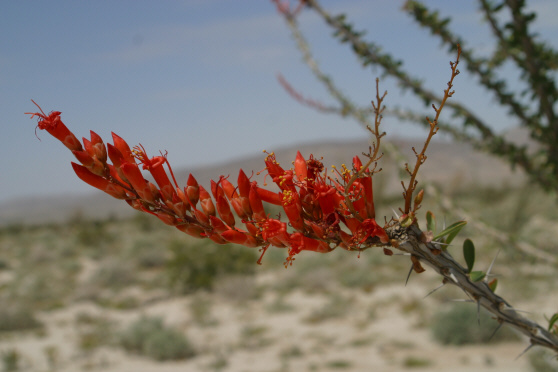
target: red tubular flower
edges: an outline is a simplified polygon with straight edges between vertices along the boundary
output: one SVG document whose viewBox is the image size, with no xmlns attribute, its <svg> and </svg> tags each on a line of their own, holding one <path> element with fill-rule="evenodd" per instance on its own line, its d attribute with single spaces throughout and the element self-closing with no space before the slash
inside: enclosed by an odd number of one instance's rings
<svg viewBox="0 0 558 372">
<path fill-rule="evenodd" d="M 221 245 L 229 243 L 219 234 L 212 232 L 208 232 L 207 229 L 204 233 L 206 237 L 213 241 L 214 242 Z"/>
<path fill-rule="evenodd" d="M 295 187 L 293 181 L 293 172 L 290 170 L 285 171 L 279 164 L 276 160 L 275 154 L 273 153 L 267 155 L 265 160 L 266 168 L 270 177 L 272 177 L 273 182 L 277 184 L 281 190 L 290 190 L 295 191 Z"/>
<path fill-rule="evenodd" d="M 222 220 L 230 227 L 234 227 L 235 223 L 235 218 L 231 211 L 230 206 L 226 198 L 225 199 L 225 194 L 221 186 L 215 182 L 216 181 L 211 180 L 211 189 L 216 201 L 217 211 Z"/>
<path fill-rule="evenodd" d="M 293 228 L 299 231 L 304 231 L 304 226 L 303 219 L 301 215 L 302 209 L 300 199 L 297 193 L 289 190 L 283 190 L 283 196 L 282 205 L 285 212 Z"/>
<path fill-rule="evenodd" d="M 84 147 L 91 157 L 95 158 L 102 163 L 106 163 L 107 159 L 107 152 L 106 148 L 102 139 L 99 135 L 92 131 L 90 131 L 91 140 L 90 141 L 83 138 Z"/>
<path fill-rule="evenodd" d="M 203 212 L 196 209 L 193 210 L 193 211 L 195 219 L 201 224 L 205 226 L 209 226 L 210 225 L 209 216 L 207 215 Z"/>
<path fill-rule="evenodd" d="M 266 156 L 265 160 L 266 168 L 268 172 L 269 175 L 274 179 L 278 177 L 283 175 L 285 172 L 284 170 L 276 160 L 275 153 L 271 153 Z"/>
<path fill-rule="evenodd" d="M 240 196 L 236 189 L 225 177 L 220 177 L 220 183 L 226 196 L 234 210 L 237 215 L 242 219 L 247 219 L 251 218 L 252 212 L 249 202 L 249 181 L 246 177 L 245 180 L 248 185 L 248 192 L 245 197 Z M 239 182 L 244 181 L 239 174 Z M 243 174 L 243 172 L 240 173 Z"/>
<path fill-rule="evenodd" d="M 251 185 L 249 178 L 246 176 L 245 172 L 241 169 L 240 169 L 237 181 L 238 185 L 238 190 L 241 197 L 248 198 L 250 193 Z"/>
<path fill-rule="evenodd" d="M 314 183 L 313 189 L 315 202 L 317 201 L 322 211 L 324 217 L 334 212 L 339 209 L 343 201 L 343 197 L 337 192 L 336 188 L 330 185 L 326 184 L 324 179 L 321 177 L 317 177 Z"/>
<path fill-rule="evenodd" d="M 103 162 L 96 157 L 95 155 L 91 156 L 91 154 L 87 151 L 72 151 L 78 160 L 92 172 L 97 175 L 102 176 L 106 175 L 107 171 L 107 167 L 106 160 Z M 83 138 L 84 148 L 90 147 L 91 149 L 91 144 L 89 140 Z"/>
<path fill-rule="evenodd" d="M 285 266 L 292 265 L 294 260 L 294 256 L 304 250 L 312 251 L 322 253 L 326 253 L 334 250 L 328 246 L 330 245 L 326 242 L 314 239 L 307 237 L 300 233 L 295 233 L 290 235 L 290 242 L 289 255 L 285 262 Z"/>
<path fill-rule="evenodd" d="M 362 218 L 375 218 L 375 209 L 373 199 L 373 195 L 372 178 L 370 175 L 366 175 L 357 179 L 359 183 L 363 189 L 364 206 L 366 213 L 366 217 Z M 360 171 L 363 167 L 362 163 L 359 157 L 355 156 L 353 159 L 353 165 L 356 171 Z M 365 170 L 368 172 L 368 169 Z"/>
<path fill-rule="evenodd" d="M 177 219 L 172 215 L 165 213 L 155 213 L 156 216 L 163 222 L 168 225 L 172 226 L 176 226 L 177 222 Z"/>
<path fill-rule="evenodd" d="M 89 154 L 87 151 L 78 151 L 74 150 L 72 152 L 78 161 L 84 166 L 89 168 L 94 164 L 94 160 Z M 98 174 L 95 172 L 94 172 L 94 173 Z"/>
<path fill-rule="evenodd" d="M 190 175 L 189 173 L 189 177 L 187 181 L 187 186 L 184 191 L 189 200 L 192 207 L 196 207 L 195 206 L 199 200 L 200 195 L 199 190 L 199 186 L 196 180 L 191 173 Z"/>
<path fill-rule="evenodd" d="M 352 183 L 352 185 L 349 191 L 351 194 L 351 196 L 353 207 L 361 219 L 367 219 L 366 198 L 364 188 L 358 180 Z"/>
<path fill-rule="evenodd" d="M 135 159 L 131 150 L 128 144 L 119 136 L 112 132 L 113 141 L 114 145 L 119 151 L 124 161 L 130 163 L 135 163 Z M 112 158 L 110 159 L 114 161 Z"/>
<path fill-rule="evenodd" d="M 107 145 L 107 153 L 114 166 L 118 168 L 124 160 L 123 156 L 119 149 L 117 148 L 113 145 L 109 143 Z"/>
<path fill-rule="evenodd" d="M 257 221 L 263 220 L 267 219 L 267 215 L 265 212 L 262 201 L 258 192 L 258 188 L 256 183 L 252 183 L 249 195 L 249 200 L 251 208 L 253 212 L 252 218 L 253 218 Z"/>
<path fill-rule="evenodd" d="M 353 166 L 357 172 L 360 171 L 363 166 L 362 162 L 358 156 L 354 156 L 353 159 Z"/>
<path fill-rule="evenodd" d="M 163 166 L 166 162 L 172 176 L 172 171 L 165 156 L 156 156 L 152 158 L 148 157 L 143 147 L 140 145 L 134 148 L 133 155 L 140 161 L 143 166 L 142 168 L 149 171 L 157 183 L 164 200 L 172 200 L 175 193 L 175 187 L 171 182 Z"/>
<path fill-rule="evenodd" d="M 155 201 L 153 194 L 149 185 L 147 181 L 143 177 L 138 167 L 135 163 L 131 163 L 123 162 L 120 168 L 124 174 L 124 175 L 138 194 L 140 198 L 150 203 L 154 203 Z"/>
<path fill-rule="evenodd" d="M 307 162 L 307 183 L 310 187 L 311 186 L 318 175 L 320 175 L 324 170 L 324 166 L 322 162 L 314 158 L 312 154 L 311 154 L 308 161 Z"/>
<path fill-rule="evenodd" d="M 258 187 L 256 187 L 256 191 L 261 200 L 271 204 L 278 205 L 282 205 L 282 193 L 278 193 L 274 192 Z"/>
<path fill-rule="evenodd" d="M 367 219 L 361 222 L 360 227 L 356 230 L 355 238 L 358 239 L 358 243 L 362 243 L 370 237 L 378 237 L 382 243 L 389 243 L 389 238 L 387 234 L 383 228 L 378 225 L 374 219 Z"/>
<path fill-rule="evenodd" d="M 313 232 L 318 238 L 322 239 L 326 238 L 326 233 L 323 227 L 319 225 L 314 222 L 308 220 L 307 225 L 309 225 Z"/>
<path fill-rule="evenodd" d="M 287 224 L 276 219 L 266 219 L 261 225 L 261 235 L 263 240 L 268 242 L 274 245 L 284 246 L 289 244 L 289 235 L 287 231 Z"/>
<path fill-rule="evenodd" d="M 176 193 L 176 197 L 182 202 L 184 209 L 184 211 L 189 210 L 187 211 L 191 210 L 191 206 L 190 203 L 183 190 L 178 187 L 177 187 L 175 191 Z"/>
<path fill-rule="evenodd" d="M 306 183 L 307 175 L 307 166 L 306 161 L 303 157 L 299 150 L 297 153 L 294 164 L 295 174 L 297 178 L 300 183 L 304 184 Z"/>
<path fill-rule="evenodd" d="M 118 168 L 111 164 L 107 164 L 109 171 L 110 177 L 112 177 L 114 181 L 119 183 L 122 185 L 124 185 L 128 183 L 123 177 L 123 175 L 122 171 Z"/>
<path fill-rule="evenodd" d="M 81 165 L 71 162 L 72 166 L 77 176 L 83 181 L 92 186 L 101 190 L 118 199 L 127 199 L 128 195 L 126 194 L 126 190 L 119 186 L 111 183 L 104 178 L 99 176 L 92 173 L 85 167 Z"/>
<path fill-rule="evenodd" d="M 201 227 L 194 225 L 190 224 L 187 224 L 183 223 L 185 224 L 180 224 L 175 226 L 177 229 L 193 237 L 200 239 L 205 238 L 204 231 Z"/>
<path fill-rule="evenodd" d="M 230 200 L 236 197 L 238 197 L 238 194 L 235 187 L 234 186 L 226 177 L 222 176 L 220 176 L 220 178 L 219 183 L 227 198 L 228 199 Z"/>
<path fill-rule="evenodd" d="M 215 216 L 216 212 L 215 207 L 208 192 L 200 185 L 198 185 L 199 188 L 199 192 L 200 204 L 205 215 L 208 216 Z"/>
<path fill-rule="evenodd" d="M 180 198 L 177 194 L 175 194 L 172 201 L 167 200 L 165 201 L 165 205 L 169 208 L 174 211 L 175 214 L 181 218 L 184 218 L 186 215 L 186 205 Z"/>
<path fill-rule="evenodd" d="M 126 183 L 130 183 L 129 182 L 121 168 L 122 162 L 125 161 L 123 156 L 121 152 L 113 144 L 107 143 L 107 152 L 110 159 L 112 161 L 115 172 L 111 172 L 111 174 L 116 173 L 120 179 Z"/>
<path fill-rule="evenodd" d="M 230 227 L 228 226 L 221 220 L 215 216 L 210 215 L 209 218 L 210 223 L 213 228 L 216 232 L 220 234 L 224 232 L 225 231 L 230 230 Z"/>
<path fill-rule="evenodd" d="M 231 243 L 243 245 L 249 247 L 256 247 L 260 246 L 256 238 L 246 233 L 231 229 L 223 232 L 220 235 L 226 240 Z"/>
<path fill-rule="evenodd" d="M 61 112 L 57 111 L 53 111 L 47 116 L 36 102 L 32 100 L 33 103 L 39 108 L 40 112 L 30 113 L 24 113 L 26 114 L 30 114 L 32 118 L 36 116 L 39 118 L 37 126 L 38 126 L 40 130 L 47 130 L 47 132 L 60 141 L 69 149 L 73 151 L 79 151 L 83 150 L 82 145 L 72 132 L 69 130 L 61 120 L 60 116 Z"/>
</svg>

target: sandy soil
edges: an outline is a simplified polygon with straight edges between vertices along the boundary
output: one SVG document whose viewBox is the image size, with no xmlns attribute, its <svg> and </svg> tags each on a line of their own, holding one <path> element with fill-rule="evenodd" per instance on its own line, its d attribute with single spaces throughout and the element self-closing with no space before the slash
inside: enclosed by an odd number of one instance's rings
<svg viewBox="0 0 558 372">
<path fill-rule="evenodd" d="M 132 311 L 108 310 L 87 302 L 76 303 L 66 308 L 40 314 L 47 327 L 42 334 L 30 333 L 13 335 L 0 341 L 0 350 L 15 348 L 21 352 L 23 371 L 55 371 L 66 372 L 82 370 L 116 372 L 228 371 L 233 372 L 318 371 L 399 371 L 403 370 L 501 372 L 529 370 L 527 357 L 516 358 L 527 345 L 526 341 L 461 347 L 443 347 L 433 341 L 427 328 L 419 326 L 424 312 L 434 310 L 427 307 L 419 311 L 405 311 L 403 304 L 421 301 L 435 305 L 436 301 L 422 300 L 426 291 L 422 285 L 410 283 L 406 288 L 402 285 L 392 285 L 366 293 L 361 290 L 342 290 L 338 298 L 349 303 L 345 315 L 315 320 L 316 309 L 322 309 L 332 298 L 324 293 L 308 294 L 298 290 L 281 296 L 278 292 L 269 292 L 254 300 L 239 302 L 223 298 L 214 300 L 209 317 L 213 320 L 210 325 L 198 325 L 191 315 L 190 304 L 201 297 L 197 296 L 173 298 L 153 303 Z M 163 317 L 166 324 L 185 332 L 198 351 L 198 355 L 185 361 L 159 363 L 144 357 L 128 354 L 121 347 L 105 345 L 88 350 L 78 345 L 84 328 L 76 325 L 76 317 L 85 315 L 110 320 L 119 330 L 142 315 L 157 315 Z M 259 278 L 264 281 L 274 278 Z"/>
</svg>

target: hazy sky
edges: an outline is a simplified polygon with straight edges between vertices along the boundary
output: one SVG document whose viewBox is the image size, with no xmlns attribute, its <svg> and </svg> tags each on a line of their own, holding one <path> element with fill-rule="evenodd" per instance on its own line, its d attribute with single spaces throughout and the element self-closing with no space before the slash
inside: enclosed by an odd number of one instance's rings
<svg viewBox="0 0 558 372">
<path fill-rule="evenodd" d="M 332 102 L 304 65 L 284 22 L 268 0 L 104 1 L 0 1 L 0 201 L 39 194 L 88 192 L 90 188 L 77 179 L 70 166 L 73 156 L 64 146 L 42 131 L 35 132 L 36 123 L 22 113 L 36 110 L 29 99 L 34 99 L 47 112 L 54 110 L 62 111 L 62 119 L 78 138 L 89 137 L 90 128 L 108 141 L 113 130 L 133 145 L 141 142 L 151 156 L 166 150 L 173 167 L 192 167 L 277 149 L 287 145 L 330 139 L 350 139 L 366 135 L 356 123 L 316 113 L 294 102 L 277 83 L 276 75 L 279 71 L 295 86 L 311 97 Z M 442 92 L 449 75 L 448 60 L 455 58 L 439 50 L 439 44 L 400 10 L 403 1 L 346 0 L 342 1 L 322 1 L 323 6 L 335 13 L 345 11 L 358 28 L 368 30 L 367 36 L 401 59 L 415 75 L 426 80 L 430 88 Z M 358 102 L 366 105 L 374 96 L 374 79 L 382 71 L 361 68 L 347 48 L 330 37 L 331 32 L 313 12 L 305 11 L 299 20 L 324 70 L 336 78 L 340 86 Z M 452 18 L 457 32 L 473 39 L 480 54 L 492 45 L 474 1 L 424 1 Z M 498 129 L 513 124 L 501 112 L 493 111 L 490 96 L 475 88 L 469 78 L 460 76 L 456 82 L 457 97 L 469 106 L 476 106 Z M 540 34 L 556 46 L 558 4 L 555 0 L 533 1 L 533 9 L 540 11 Z M 419 104 L 399 92 L 391 79 L 381 83 L 388 92 L 387 106 L 404 105 L 421 108 Z M 406 135 L 418 132 L 388 119 L 383 123 L 388 135 Z"/>
</svg>

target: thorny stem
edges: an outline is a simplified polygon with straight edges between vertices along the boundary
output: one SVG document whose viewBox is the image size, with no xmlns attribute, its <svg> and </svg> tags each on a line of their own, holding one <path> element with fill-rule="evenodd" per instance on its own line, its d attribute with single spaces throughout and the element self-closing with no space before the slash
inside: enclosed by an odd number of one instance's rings
<svg viewBox="0 0 558 372">
<path fill-rule="evenodd" d="M 405 237 L 399 243 L 397 249 L 409 253 L 432 268 L 444 278 L 443 283 L 452 284 L 462 289 L 468 296 L 490 312 L 495 315 L 499 323 L 504 323 L 518 330 L 528 337 L 532 346 L 538 345 L 549 348 L 558 352 L 558 335 L 553 334 L 543 327 L 519 314 L 507 301 L 494 293 L 484 281 L 472 281 L 468 272 L 446 251 L 440 250 L 434 242 L 424 244 L 422 237 L 424 233 L 415 225 L 411 225 L 406 231 Z M 396 224 L 385 230 L 391 238 L 401 226 Z"/>
<path fill-rule="evenodd" d="M 412 197 L 418 182 L 416 179 L 420 166 L 426 161 L 426 157 L 425 152 L 429 145 L 431 139 L 437 132 L 439 128 L 438 125 L 438 121 L 443 108 L 448 98 L 449 98 L 453 95 L 454 91 L 452 91 L 453 83 L 454 78 L 459 74 L 459 70 L 457 68 L 461 52 L 461 47 L 457 45 L 458 52 L 457 53 L 457 57 L 455 62 L 450 62 L 451 70 L 452 71 L 450 80 L 447 84 L 447 89 L 444 90 L 444 95 L 438 108 L 433 103 L 432 106 L 436 114 L 434 120 L 430 120 L 430 118 L 426 117 L 430 127 L 429 133 L 421 152 L 417 154 L 413 147 L 413 150 L 417 158 L 413 171 L 411 172 L 406 164 L 407 171 L 411 177 L 406 188 L 403 181 L 401 181 L 404 190 L 403 194 L 405 201 L 405 208 L 403 213 L 408 214 L 411 210 Z"/>
<path fill-rule="evenodd" d="M 476 299 L 481 305 L 496 315 L 499 322 L 508 324 L 518 329 L 529 337 L 532 345 L 540 345 L 558 351 L 558 341 L 555 336 L 539 325 L 521 316 L 503 299 L 492 292 L 484 282 L 471 282 L 465 269 L 454 260 L 446 250 L 439 255 L 433 255 L 425 246 L 432 248 L 432 244 L 426 244 L 420 243 L 420 237 L 423 233 L 414 224 L 408 232 L 407 240 L 400 242 L 398 249 L 411 254 L 425 262 L 444 277 L 443 283 L 450 283 L 460 287 L 472 298 Z M 320 111 L 334 112 L 342 116 L 350 115 L 366 127 L 371 125 L 364 110 L 356 108 L 340 91 L 329 77 L 319 70 L 317 63 L 311 56 L 308 45 L 297 28 L 293 18 L 288 18 L 288 24 L 302 52 L 305 61 L 320 82 L 324 83 L 333 97 L 341 104 L 341 108 L 327 107 L 322 104 L 300 99 L 301 94 L 293 95 L 298 101 Z M 534 247 L 529 246 L 523 247 L 526 243 L 521 243 L 521 247 L 517 246 L 523 251 L 536 257 L 552 261 L 548 255 L 534 251 Z M 517 243 L 504 239 L 502 234 L 489 230 L 490 235 L 500 240 L 505 244 L 517 245 Z M 448 207 L 449 198 L 441 204 L 448 210 L 456 212 L 455 206 Z M 399 156 L 402 166 L 401 154 L 398 149 L 392 146 L 390 151 Z M 387 229 L 389 236 L 396 230 L 398 225 L 396 224 Z M 487 229 L 481 227 L 480 230 L 487 234 Z M 427 189 L 431 194 L 434 185 Z M 471 220 L 475 226 L 479 221 Z M 453 130 L 452 126 L 443 130 Z M 349 199 L 347 204 L 353 206 Z M 452 106 L 451 101 L 447 105 Z M 463 211 L 457 213 L 463 215 Z"/>
</svg>

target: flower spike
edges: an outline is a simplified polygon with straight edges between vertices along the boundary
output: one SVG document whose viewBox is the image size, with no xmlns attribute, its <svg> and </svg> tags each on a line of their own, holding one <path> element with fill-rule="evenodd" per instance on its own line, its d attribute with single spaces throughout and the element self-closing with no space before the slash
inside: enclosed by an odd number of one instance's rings
<svg viewBox="0 0 558 372">
<path fill-rule="evenodd" d="M 70 149 L 81 164 L 72 163 L 75 173 L 86 183 L 126 202 L 135 209 L 155 216 L 164 222 L 195 238 L 207 238 L 219 244 L 233 243 L 251 247 L 261 247 L 262 256 L 270 246 L 288 249 L 287 266 L 292 264 L 296 255 L 303 251 L 330 252 L 339 246 L 348 250 L 360 250 L 374 246 L 388 247 L 389 240 L 385 230 L 375 221 L 371 173 L 363 168 L 362 163 L 358 157 L 353 158 L 353 170 L 345 168 L 339 179 L 333 180 L 329 177 L 321 160 L 311 155 L 306 160 L 299 151 L 293 163 L 293 169 L 284 169 L 277 161 L 274 153 L 268 153 L 265 159 L 265 170 L 280 191 L 262 188 L 248 177 L 244 171 L 239 170 L 236 187 L 225 175 L 211 181 L 209 192 L 190 174 L 186 186 L 181 188 L 176 181 L 166 155 L 149 157 L 144 147 L 139 145 L 132 148 L 119 136 L 112 132 L 113 143 L 105 144 L 98 134 L 91 130 L 89 139 L 83 138 L 83 146 L 61 121 L 59 110 L 46 115 L 39 107 L 40 112 L 30 114 L 39 117 L 38 128 L 46 130 Z M 279 214 L 271 215 L 266 209 L 265 204 L 281 207 Z M 147 171 L 156 183 L 151 182 L 143 175 Z M 236 226 L 239 220 L 245 227 L 244 231 Z M 347 201 L 352 202 L 351 209 L 347 208 Z"/>
</svg>

